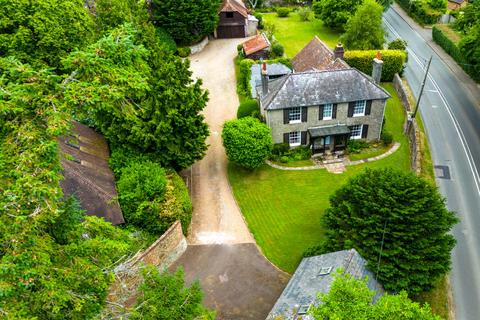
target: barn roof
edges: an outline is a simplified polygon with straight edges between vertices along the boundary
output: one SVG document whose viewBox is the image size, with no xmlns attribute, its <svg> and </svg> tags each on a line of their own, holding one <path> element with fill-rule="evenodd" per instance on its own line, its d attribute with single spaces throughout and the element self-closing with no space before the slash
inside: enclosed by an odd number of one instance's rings
<svg viewBox="0 0 480 320">
<path fill-rule="evenodd" d="M 301 72 L 315 70 L 321 71 L 324 70 L 336 70 L 349 68 L 348 64 L 341 59 L 335 59 L 333 51 L 323 42 L 316 36 L 291 60 L 291 62 L 294 68 L 295 72 Z"/>
<path fill-rule="evenodd" d="M 280 315 L 283 319 L 290 320 L 297 319 L 297 315 L 305 319 L 314 319 L 306 313 L 311 305 L 317 305 L 321 302 L 316 298 L 318 293 L 328 293 L 334 280 L 333 276 L 337 269 L 342 269 L 345 274 L 349 274 L 357 279 L 363 279 L 368 276 L 367 285 L 369 289 L 375 291 L 375 295 L 372 301 L 376 302 L 385 292 L 381 284 L 375 280 L 375 276 L 366 268 L 367 262 L 355 249 L 349 249 L 306 258 L 303 259 L 281 295 L 270 312 L 267 319 L 277 319 Z"/>
<path fill-rule="evenodd" d="M 243 43 L 243 49 L 245 53 L 245 55 L 249 55 L 265 49 L 269 47 L 270 43 L 268 39 L 264 33 L 262 33 Z"/>
<path fill-rule="evenodd" d="M 79 200 L 82 206 L 86 211 L 87 215 L 93 215 L 101 217 L 115 225 L 124 223 L 124 219 L 118 202 L 114 176 L 108 164 L 109 152 L 108 146 L 104 137 L 85 125 L 74 122 L 72 131 L 70 135 L 63 136 L 58 139 L 61 153 L 61 164 L 63 168 L 63 172 L 64 179 L 59 183 L 65 195 L 70 195 L 74 194 Z"/>
<path fill-rule="evenodd" d="M 240 14 L 246 18 L 248 17 L 248 11 L 243 1 L 241 0 L 223 0 L 222 5 L 220 9 L 220 12 L 239 12 Z"/>
</svg>

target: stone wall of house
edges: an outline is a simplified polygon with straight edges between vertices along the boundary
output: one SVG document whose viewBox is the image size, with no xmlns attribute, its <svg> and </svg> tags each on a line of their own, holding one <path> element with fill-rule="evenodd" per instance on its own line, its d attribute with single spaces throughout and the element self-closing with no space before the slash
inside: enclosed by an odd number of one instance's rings
<svg viewBox="0 0 480 320">
<path fill-rule="evenodd" d="M 202 41 L 197 44 L 190 46 L 191 53 L 189 54 L 192 55 L 201 52 L 206 46 L 209 42 L 209 39 L 207 35 Z"/>
<path fill-rule="evenodd" d="M 284 120 L 283 109 L 279 110 L 270 110 L 266 112 L 266 123 L 272 130 L 273 143 L 283 143 L 283 134 L 294 131 L 307 131 L 308 128 L 329 125 L 343 124 L 349 126 L 360 124 L 369 124 L 367 141 L 374 141 L 380 139 L 382 122 L 386 102 L 383 100 L 372 100 L 371 112 L 369 116 L 347 117 L 348 107 L 348 103 L 338 104 L 337 107 L 337 115 L 335 119 L 329 120 L 319 120 L 319 106 L 314 106 L 308 107 L 307 116 L 307 121 L 293 124 L 284 124 Z M 306 144 L 309 144 L 308 139 Z"/>
<path fill-rule="evenodd" d="M 147 249 L 139 252 L 133 257 L 114 268 L 115 278 L 115 282 L 111 285 L 107 299 L 107 306 L 102 313 L 102 318 L 116 318 L 125 312 L 125 308 L 134 305 L 138 286 L 142 283 L 141 267 L 145 265 L 152 265 L 157 267 L 162 271 L 166 270 L 174 261 L 184 253 L 187 247 L 187 242 L 185 237 L 182 232 L 182 228 L 180 221 L 176 221 L 166 232 Z"/>
<path fill-rule="evenodd" d="M 409 115 L 405 125 L 405 132 L 409 139 L 410 145 L 411 167 L 418 175 L 421 171 L 421 160 L 423 147 L 422 145 L 421 132 L 415 120 L 410 118 Z M 413 111 L 413 107 L 410 102 L 408 98 L 409 95 L 404 83 L 398 74 L 395 74 L 393 82 L 397 93 L 407 114 Z"/>
</svg>

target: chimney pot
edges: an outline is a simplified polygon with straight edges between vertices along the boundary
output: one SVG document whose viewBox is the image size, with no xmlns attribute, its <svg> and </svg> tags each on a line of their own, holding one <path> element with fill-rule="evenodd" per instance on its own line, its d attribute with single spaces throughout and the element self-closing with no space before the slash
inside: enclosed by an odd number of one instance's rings
<svg viewBox="0 0 480 320">
<path fill-rule="evenodd" d="M 339 42 L 336 46 L 334 50 L 334 59 L 335 59 L 339 58 L 343 60 L 344 56 L 344 50 L 343 45 Z"/>
</svg>

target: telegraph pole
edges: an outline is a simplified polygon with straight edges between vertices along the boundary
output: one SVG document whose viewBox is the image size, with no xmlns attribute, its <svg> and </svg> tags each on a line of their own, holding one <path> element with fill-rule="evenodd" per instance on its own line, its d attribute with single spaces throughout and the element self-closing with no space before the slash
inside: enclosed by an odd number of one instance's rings
<svg viewBox="0 0 480 320">
<path fill-rule="evenodd" d="M 426 82 L 428 74 L 432 59 L 432 56 L 431 56 L 428 62 L 424 78 L 422 83 L 421 88 L 414 111 L 411 117 L 413 119 L 415 119 L 419 106 L 421 98 L 423 94 L 424 89 Z"/>
</svg>

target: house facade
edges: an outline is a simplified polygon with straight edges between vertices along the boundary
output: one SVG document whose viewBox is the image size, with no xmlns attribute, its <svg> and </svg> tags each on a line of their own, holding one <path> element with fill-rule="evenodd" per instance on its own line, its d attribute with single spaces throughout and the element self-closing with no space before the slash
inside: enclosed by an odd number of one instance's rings
<svg viewBox="0 0 480 320">
<path fill-rule="evenodd" d="M 369 77 L 354 68 L 346 69 L 293 73 L 271 82 L 262 81 L 262 86 L 257 88 L 261 109 L 267 125 L 271 128 L 274 143 L 287 143 L 290 147 L 303 146 L 310 146 L 314 153 L 325 153 L 339 151 L 345 149 L 348 139 L 363 139 L 368 142 L 379 140 L 381 134 L 386 101 L 391 96 Z M 261 79 L 266 79 L 265 71 Z"/>
<path fill-rule="evenodd" d="M 224 0 L 220 8 L 219 13 L 219 22 L 216 30 L 215 31 L 215 38 L 243 38 L 248 36 L 248 11 L 245 5 L 242 0 Z"/>
</svg>

